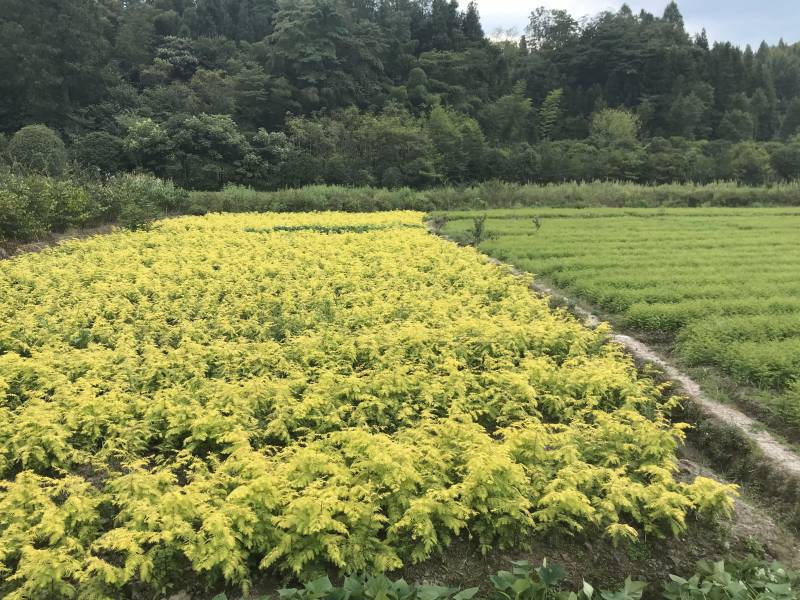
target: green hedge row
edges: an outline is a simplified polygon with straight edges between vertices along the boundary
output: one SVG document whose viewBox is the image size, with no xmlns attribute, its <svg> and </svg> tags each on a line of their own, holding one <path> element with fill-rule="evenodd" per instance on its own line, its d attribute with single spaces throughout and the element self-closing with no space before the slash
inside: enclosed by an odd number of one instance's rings
<svg viewBox="0 0 800 600">
<path fill-rule="evenodd" d="M 752 558 L 734 562 L 699 562 L 696 573 L 687 578 L 670 575 L 669 582 L 662 586 L 648 584 L 628 578 L 617 590 L 598 590 L 585 581 L 574 592 L 565 585 L 566 572 L 560 565 L 544 563 L 536 568 L 527 561 L 514 561 L 510 570 L 498 571 L 483 588 L 460 589 L 437 585 L 411 585 L 402 580 L 392 580 L 383 575 L 371 576 L 348 576 L 340 586 L 335 586 L 326 575 L 309 582 L 301 588 L 288 588 L 279 590 L 279 600 L 548 600 L 641 600 L 646 590 L 648 598 L 660 598 L 666 600 L 796 600 L 800 591 L 800 573 L 786 569 L 782 565 Z M 215 596 L 212 600 L 229 600 L 226 593 Z M 261 596 L 257 600 L 271 600 L 270 596 Z"/>
<path fill-rule="evenodd" d="M 130 174 L 119 175 L 102 182 L 28 174 L 0 173 L 0 243 L 23 242 L 39 239 L 52 232 L 61 232 L 71 228 L 83 228 L 114 222 L 133 229 L 144 227 L 160 215 L 170 213 L 183 213 L 187 210 L 188 193 L 173 184 L 148 175 Z"/>
<path fill-rule="evenodd" d="M 726 182 L 706 185 L 677 185 L 647 186 L 618 182 L 595 182 L 543 185 L 524 185 L 494 181 L 466 188 L 444 187 L 421 191 L 404 188 L 393 190 L 378 188 L 317 185 L 262 193 L 242 186 L 230 186 L 219 192 L 195 192 L 190 194 L 167 181 L 143 174 L 122 174 L 101 182 L 69 178 L 0 173 L 0 243 L 28 241 L 41 238 L 49 233 L 115 222 L 136 229 L 165 214 L 205 214 L 211 212 L 282 212 L 327 211 L 366 212 L 388 210 L 417 210 L 421 211 L 526 207 L 598 207 L 791 206 L 800 205 L 800 182 L 780 184 L 768 187 L 748 187 Z"/>
<path fill-rule="evenodd" d="M 266 192 L 258 192 L 242 186 L 230 186 L 219 192 L 195 192 L 191 194 L 190 211 L 195 214 L 210 212 L 253 212 L 286 211 L 292 212 L 334 210 L 353 212 L 409 209 L 425 211 L 467 209 L 530 207 L 610 207 L 781 206 L 800 205 L 800 182 L 778 184 L 767 187 L 749 187 L 727 182 L 704 185 L 672 185 L 650 186 L 619 182 L 595 182 L 540 185 L 525 185 L 494 181 L 466 188 L 444 187 L 421 191 L 404 188 L 394 190 L 366 187 L 348 187 L 320 185 Z"/>
</svg>

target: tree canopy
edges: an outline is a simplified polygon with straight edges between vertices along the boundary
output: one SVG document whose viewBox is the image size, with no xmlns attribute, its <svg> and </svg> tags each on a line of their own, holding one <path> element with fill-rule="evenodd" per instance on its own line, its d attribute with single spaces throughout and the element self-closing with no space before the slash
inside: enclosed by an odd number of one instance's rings
<svg viewBox="0 0 800 600">
<path fill-rule="evenodd" d="M 268 186 L 292 184 L 296 166 L 277 167 L 288 157 L 328 152 L 326 143 L 340 144 L 342 135 L 351 137 L 354 148 L 335 146 L 336 162 L 355 161 L 369 140 L 381 135 L 402 147 L 391 149 L 398 160 L 430 151 L 421 162 L 378 169 L 375 156 L 360 177 L 375 183 L 424 184 L 478 179 L 506 172 L 524 179 L 546 180 L 569 176 L 612 176 L 603 166 L 588 166 L 580 174 L 563 165 L 553 172 L 541 171 L 555 155 L 569 164 L 582 160 L 584 146 L 594 144 L 612 151 L 685 155 L 684 142 L 714 162 L 729 156 L 727 175 L 736 175 L 730 144 L 754 143 L 772 158 L 778 151 L 768 145 L 788 142 L 800 132 L 800 44 L 740 48 L 724 41 L 710 44 L 705 33 L 690 37 L 677 4 L 670 1 L 662 14 L 635 13 L 627 6 L 580 20 L 563 10 L 535 9 L 520 41 L 487 39 L 475 3 L 460 6 L 456 0 L 77 0 L 68 2 L 0 0 L 0 132 L 10 136 L 26 125 L 43 124 L 57 131 L 72 149 L 69 155 L 105 172 L 139 167 L 192 187 L 206 187 L 233 180 Z M 265 158 L 262 140 L 281 132 L 287 151 Z M 745 148 L 736 151 L 751 161 L 764 157 Z M 355 127 L 377 127 L 356 139 Z M 635 179 L 648 181 L 651 171 L 636 171 Z M 304 172 L 299 184 L 320 174 Z"/>
</svg>

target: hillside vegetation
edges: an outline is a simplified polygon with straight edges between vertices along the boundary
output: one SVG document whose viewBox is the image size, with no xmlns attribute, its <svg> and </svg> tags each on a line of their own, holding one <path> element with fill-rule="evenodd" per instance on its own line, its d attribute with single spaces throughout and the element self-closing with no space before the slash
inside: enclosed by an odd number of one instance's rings
<svg viewBox="0 0 800 600">
<path fill-rule="evenodd" d="M 494 42 L 485 35 L 475 4 L 461 6 L 454 0 L 159 0 L 155 2 L 111 0 L 4 0 L 0 12 L 0 31 L 5 42 L 0 57 L 0 154 L 9 165 L 56 174 L 73 162 L 91 174 L 106 175 L 135 169 L 166 178 L 187 189 L 218 189 L 230 182 L 267 190 L 321 183 L 361 186 L 430 188 L 499 179 L 521 183 L 605 179 L 653 183 L 734 181 L 754 185 L 800 178 L 800 46 L 775 40 L 756 49 L 688 34 L 678 5 L 666 1 L 663 13 L 633 12 L 626 6 L 581 20 L 563 10 L 535 9 L 520 39 Z"/>
</svg>

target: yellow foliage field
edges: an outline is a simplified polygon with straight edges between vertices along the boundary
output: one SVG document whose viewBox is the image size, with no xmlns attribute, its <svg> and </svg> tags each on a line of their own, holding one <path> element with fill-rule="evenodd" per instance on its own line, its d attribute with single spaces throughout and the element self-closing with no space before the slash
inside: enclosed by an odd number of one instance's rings
<svg viewBox="0 0 800 600">
<path fill-rule="evenodd" d="M 483 550 L 529 542 L 533 534 L 555 529 L 625 539 L 648 534 L 681 534 L 691 513 L 711 517 L 729 512 L 733 490 L 704 478 L 685 484 L 672 479 L 683 426 L 670 424 L 661 388 L 639 374 L 603 328 L 592 331 L 530 294 L 528 283 L 476 253 L 428 235 L 417 212 L 374 214 L 216 215 L 165 220 L 148 232 L 111 234 L 0 263 L 0 594 L 10 599 L 47 597 L 118 598 L 138 586 L 158 590 L 177 589 L 192 580 L 247 585 L 259 570 L 274 569 L 308 577 L 331 565 L 345 571 L 385 571 L 429 557 L 457 536 L 468 536 Z"/>
</svg>

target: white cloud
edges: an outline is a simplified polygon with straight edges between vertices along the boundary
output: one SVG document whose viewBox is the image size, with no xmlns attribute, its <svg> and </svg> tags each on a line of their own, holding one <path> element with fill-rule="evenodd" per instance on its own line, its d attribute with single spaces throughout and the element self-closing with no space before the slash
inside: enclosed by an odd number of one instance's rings
<svg viewBox="0 0 800 600">
<path fill-rule="evenodd" d="M 476 0 L 484 27 L 487 32 L 492 32 L 496 29 L 507 29 L 514 28 L 521 32 L 526 27 L 531 13 L 537 6 L 545 6 L 549 8 L 557 8 L 567 10 L 574 16 L 582 16 L 597 13 L 605 8 L 603 0 L 569 0 L 565 1 L 543 0 L 535 0 L 531 2 L 515 0 Z"/>
<path fill-rule="evenodd" d="M 796 7 L 797 0 L 771 0 L 759 3 L 748 0 L 679 0 L 679 6 L 684 15 L 687 29 L 692 34 L 698 33 L 703 27 L 707 28 L 710 40 L 730 41 L 741 44 L 748 43 L 756 45 L 765 38 L 773 44 L 781 37 L 790 42 L 797 40 L 800 23 L 800 12 Z M 484 29 L 490 35 L 498 29 L 504 30 L 513 29 L 521 35 L 528 23 L 530 13 L 538 6 L 568 10 L 574 17 L 592 16 L 604 10 L 618 10 L 624 0 L 476 0 L 481 16 Z M 626 0 L 635 13 L 642 9 L 657 15 L 662 13 L 669 0 Z M 460 5 L 465 6 L 469 0 L 461 0 Z"/>
<path fill-rule="evenodd" d="M 530 14 L 537 6 L 544 6 L 548 8 L 566 10 L 574 17 L 578 18 L 594 15 L 605 10 L 617 11 L 622 4 L 624 0 L 534 0 L 530 1 L 508 0 L 476 0 L 484 28 L 489 34 L 498 29 L 508 29 L 513 28 L 521 32 L 527 26 Z M 638 1 L 634 0 L 627 3 L 636 11 L 643 9 L 659 15 L 669 0 L 652 0 Z"/>
</svg>

